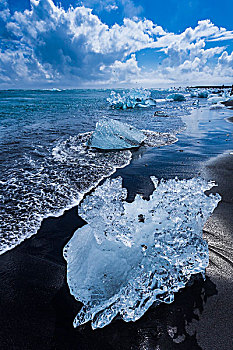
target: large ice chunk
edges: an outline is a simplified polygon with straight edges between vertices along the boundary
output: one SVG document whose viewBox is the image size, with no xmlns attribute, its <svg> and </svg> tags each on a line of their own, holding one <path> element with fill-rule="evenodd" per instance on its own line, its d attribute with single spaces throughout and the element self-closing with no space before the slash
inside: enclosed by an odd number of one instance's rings
<svg viewBox="0 0 233 350">
<path fill-rule="evenodd" d="M 208 102 L 214 103 L 218 103 L 222 101 L 224 101 L 224 97 L 220 96 L 216 95 L 218 96 L 214 95 L 210 95 L 208 99 Z"/>
<path fill-rule="evenodd" d="M 182 94 L 178 93 L 174 93 L 167 96 L 168 101 L 169 100 L 174 100 L 172 101 L 180 102 L 185 101 L 185 96 Z"/>
<path fill-rule="evenodd" d="M 128 322 L 138 320 L 154 302 L 159 302 L 171 303 L 174 298 L 174 293 L 185 286 L 192 274 L 204 273 L 208 263 L 208 245 L 202 238 L 202 229 L 204 224 L 217 205 L 220 199 L 219 195 L 205 196 L 204 191 L 212 187 L 213 183 L 208 183 L 201 179 L 179 180 L 175 179 L 158 183 L 156 179 L 152 178 L 156 188 L 149 201 L 144 200 L 138 195 L 133 203 L 126 203 L 126 190 L 122 189 L 121 178 L 112 181 L 108 180 L 84 200 L 79 211 L 80 216 L 89 223 L 77 230 L 64 249 L 64 256 L 67 261 L 67 278 L 71 294 L 84 305 L 74 320 L 75 327 L 91 320 L 93 329 L 107 325 L 118 315 Z"/>
<path fill-rule="evenodd" d="M 198 93 L 198 97 L 201 98 L 208 98 L 208 92 L 206 91 L 202 91 Z"/>
<path fill-rule="evenodd" d="M 135 147 L 139 147 L 142 142 L 147 138 L 144 133 L 132 126 L 109 118 L 102 117 L 97 123 L 94 131 L 92 135 L 89 140 L 88 144 L 93 147 L 99 149 L 107 150 L 116 149 L 127 149 Z"/>
<path fill-rule="evenodd" d="M 123 91 L 122 94 L 118 93 L 112 90 L 110 96 L 107 100 L 112 108 L 121 109 L 126 109 L 138 107 L 139 108 L 143 108 L 157 105 L 155 100 L 151 98 L 151 92 L 145 89 L 141 88 L 138 89 L 132 89 L 129 91 Z"/>
<path fill-rule="evenodd" d="M 224 105 L 220 103 L 215 103 L 217 104 L 213 104 L 208 108 L 211 110 L 217 110 L 225 108 L 224 107 Z"/>
</svg>

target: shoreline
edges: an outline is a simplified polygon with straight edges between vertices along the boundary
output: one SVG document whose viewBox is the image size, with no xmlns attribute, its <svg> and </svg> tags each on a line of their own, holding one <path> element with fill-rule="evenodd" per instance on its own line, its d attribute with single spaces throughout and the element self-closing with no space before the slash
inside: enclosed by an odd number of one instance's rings
<svg viewBox="0 0 233 350">
<path fill-rule="evenodd" d="M 101 350 L 137 350 L 145 347 L 155 349 L 159 346 L 163 350 L 177 349 L 232 350 L 231 339 L 233 332 L 230 327 L 233 322 L 231 313 L 233 272 L 229 268 L 231 263 L 229 243 L 233 236 L 233 181 L 232 177 L 233 165 L 233 155 L 221 153 L 222 148 L 218 148 L 214 154 L 222 154 L 206 162 L 207 157 L 212 155 L 216 145 L 216 140 L 221 136 L 221 145 L 226 149 L 226 136 L 229 125 L 224 118 L 226 114 L 218 114 L 219 123 L 210 125 L 210 116 L 216 116 L 216 112 L 202 112 L 201 108 L 185 118 L 190 123 L 185 132 L 180 132 L 178 142 L 171 145 L 149 150 L 145 155 L 139 150 L 133 153 L 130 165 L 117 169 L 109 178 L 122 176 L 124 186 L 128 191 L 127 200 L 132 201 L 136 193 L 142 194 L 147 199 L 154 189 L 149 175 L 155 174 L 159 179 L 161 174 L 167 173 L 165 179 L 179 175 L 183 178 L 198 176 L 218 182 L 219 186 L 213 188 L 210 192 L 218 191 L 222 196 L 222 201 L 204 227 L 204 237 L 209 242 L 210 262 L 205 281 L 197 278 L 193 285 L 185 288 L 176 293 L 175 300 L 171 305 L 162 304 L 157 307 L 152 306 L 140 320 L 127 323 L 121 320 L 115 320 L 107 327 L 93 331 L 89 323 L 75 329 L 72 322 L 82 305 L 70 293 L 66 280 L 66 263 L 63 257 L 63 248 L 77 229 L 86 223 L 78 215 L 77 205 L 65 211 L 62 216 L 44 218 L 37 234 L 27 239 L 13 249 L 6 252 L 0 256 L 0 274 L 2 282 L 0 286 L 1 318 L 1 349 L 6 350 L 12 349 Z M 218 130 L 219 125 L 224 130 L 223 134 L 215 134 L 209 151 L 205 153 L 206 147 L 204 141 L 208 139 L 207 134 L 199 131 L 196 126 L 206 114 L 208 128 Z M 193 157 L 193 150 L 197 155 L 192 164 L 187 161 Z M 193 136 L 186 143 L 186 138 L 189 133 Z"/>
</svg>

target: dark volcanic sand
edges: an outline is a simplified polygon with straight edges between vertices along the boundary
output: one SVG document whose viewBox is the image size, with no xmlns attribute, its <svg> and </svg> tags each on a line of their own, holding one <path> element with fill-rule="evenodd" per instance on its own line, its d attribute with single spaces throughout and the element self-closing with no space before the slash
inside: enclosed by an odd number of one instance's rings
<svg viewBox="0 0 233 350">
<path fill-rule="evenodd" d="M 153 307 L 137 322 L 126 323 L 121 320 L 116 320 L 110 325 L 101 330 L 92 331 L 89 324 L 74 329 L 72 325 L 73 320 L 81 305 L 70 295 L 66 280 L 66 265 L 62 255 L 62 249 L 77 227 L 85 223 L 77 216 L 77 207 L 68 211 L 60 218 L 49 218 L 43 221 L 42 226 L 37 234 L 14 249 L 0 256 L 0 266 L 1 281 L 0 292 L 1 312 L 0 337 L 1 349 L 70 349 L 96 349 L 101 350 L 120 349 L 159 349 L 164 350 L 177 349 L 232 350 L 233 319 L 232 310 L 233 301 L 232 290 L 232 259 L 233 215 L 233 155 L 219 157 L 213 161 L 208 163 L 205 170 L 205 177 L 216 180 L 219 185 L 212 192 L 217 191 L 222 195 L 223 200 L 205 226 L 205 234 L 210 246 L 210 266 L 207 271 L 207 278 L 204 282 L 200 277 L 192 285 L 177 293 L 173 304 L 169 305 L 162 304 L 158 307 Z M 227 251 L 224 250 L 227 242 Z"/>
<path fill-rule="evenodd" d="M 224 104 L 226 106 L 233 107 L 233 99 L 231 100 L 229 100 L 221 103 Z"/>
</svg>

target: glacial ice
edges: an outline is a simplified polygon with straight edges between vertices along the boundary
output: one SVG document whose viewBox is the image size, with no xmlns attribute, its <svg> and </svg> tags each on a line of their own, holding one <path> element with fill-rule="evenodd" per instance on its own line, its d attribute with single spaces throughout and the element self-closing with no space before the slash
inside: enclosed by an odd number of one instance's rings
<svg viewBox="0 0 233 350">
<path fill-rule="evenodd" d="M 94 131 L 92 135 L 89 140 L 88 145 L 95 148 L 100 149 L 106 150 L 117 149 L 127 149 L 135 147 L 139 147 L 142 142 L 147 138 L 143 133 L 143 132 L 130 125 L 118 121 L 113 119 L 109 118 L 102 117 L 97 123 Z"/>
<path fill-rule="evenodd" d="M 109 118 L 102 117 L 97 123 L 95 131 L 91 133 L 87 141 L 87 145 L 97 149 L 108 150 L 120 150 L 133 148 L 138 147 L 143 143 L 143 146 L 148 147 L 159 147 L 165 145 L 171 144 L 177 141 L 175 134 L 167 133 L 163 133 L 147 130 L 139 130 L 132 126 L 125 123 L 120 122 L 116 120 Z"/>
<path fill-rule="evenodd" d="M 202 91 L 198 93 L 198 97 L 201 98 L 208 98 L 208 92 L 204 91 Z"/>
<path fill-rule="evenodd" d="M 215 103 L 217 104 L 212 104 L 209 108 L 210 110 L 214 110 L 223 109 L 224 107 L 224 105 L 220 103 Z"/>
<path fill-rule="evenodd" d="M 171 94 L 167 96 L 167 99 L 172 100 L 178 102 L 179 102 L 185 101 L 185 96 L 183 94 L 175 93 L 173 94 Z"/>
<path fill-rule="evenodd" d="M 199 91 L 195 90 L 191 92 L 190 97 L 195 98 L 208 98 L 208 92 L 206 91 Z"/>
<path fill-rule="evenodd" d="M 0 207 L 0 216 L 3 218 L 0 229 L 0 255 L 14 247 L 26 239 L 37 233 L 43 219 L 49 216 L 57 216 L 62 214 L 65 210 L 78 204 L 86 193 L 98 185 L 100 181 L 109 176 L 118 168 L 125 167 L 130 161 L 132 157 L 132 153 L 128 150 L 119 150 L 112 152 L 99 152 L 92 148 L 86 146 L 94 132 L 89 132 L 72 136 L 64 140 L 60 139 L 54 146 L 51 152 L 45 152 L 42 146 L 38 145 L 31 154 L 17 160 L 18 165 L 13 168 L 9 168 L 2 176 L 2 181 L 0 181 L 0 201 L 5 204 Z M 169 145 L 177 141 L 176 135 L 171 133 L 163 133 L 146 130 L 141 131 L 146 136 L 142 147 L 160 147 L 165 145 Z M 23 173 L 22 168 L 26 169 Z"/>
<path fill-rule="evenodd" d="M 117 315 L 126 321 L 137 321 L 155 301 L 157 305 L 162 302 L 171 303 L 174 298 L 174 293 L 184 286 L 193 274 L 204 273 L 208 263 L 208 249 L 207 242 L 202 239 L 202 227 L 219 202 L 221 197 L 217 194 L 208 196 L 203 193 L 215 184 L 198 178 L 183 180 L 174 179 L 158 182 L 157 178 L 151 177 L 156 188 L 148 201 L 137 195 L 133 204 L 125 201 L 127 191 L 123 189 L 121 179 L 107 180 L 92 193 L 84 199 L 79 210 L 79 215 L 88 223 L 76 231 L 64 249 L 64 256 L 67 262 L 67 279 L 71 294 L 78 300 L 84 304 L 74 321 L 75 328 L 91 320 L 93 329 L 107 326 Z"/>
<path fill-rule="evenodd" d="M 198 93 L 196 91 L 192 91 L 190 94 L 190 97 L 193 98 L 197 98 L 198 97 Z"/>
<path fill-rule="evenodd" d="M 139 108 L 145 108 L 156 105 L 156 101 L 155 100 L 151 98 L 151 94 L 148 90 L 141 88 L 137 89 L 131 89 L 131 90 L 127 92 L 123 91 L 122 95 L 119 93 L 114 92 L 116 91 L 111 91 L 110 97 L 107 100 L 112 108 L 119 109 L 131 109 L 136 107 Z"/>
<path fill-rule="evenodd" d="M 214 95 L 210 95 L 208 99 L 208 102 L 214 103 L 218 103 L 222 101 L 224 101 L 224 97 L 220 96 L 216 95 L 218 96 Z"/>
</svg>

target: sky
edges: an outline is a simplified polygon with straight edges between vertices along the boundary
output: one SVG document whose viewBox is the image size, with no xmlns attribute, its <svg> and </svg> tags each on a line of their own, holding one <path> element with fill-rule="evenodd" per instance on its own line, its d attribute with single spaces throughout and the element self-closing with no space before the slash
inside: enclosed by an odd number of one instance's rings
<svg viewBox="0 0 233 350">
<path fill-rule="evenodd" d="M 233 0 L 166 0 L 162 1 L 140 0 L 29 0 L 0 0 L 0 89 L 17 88 L 72 88 L 144 87 L 158 87 L 221 84 L 233 84 Z"/>
</svg>

